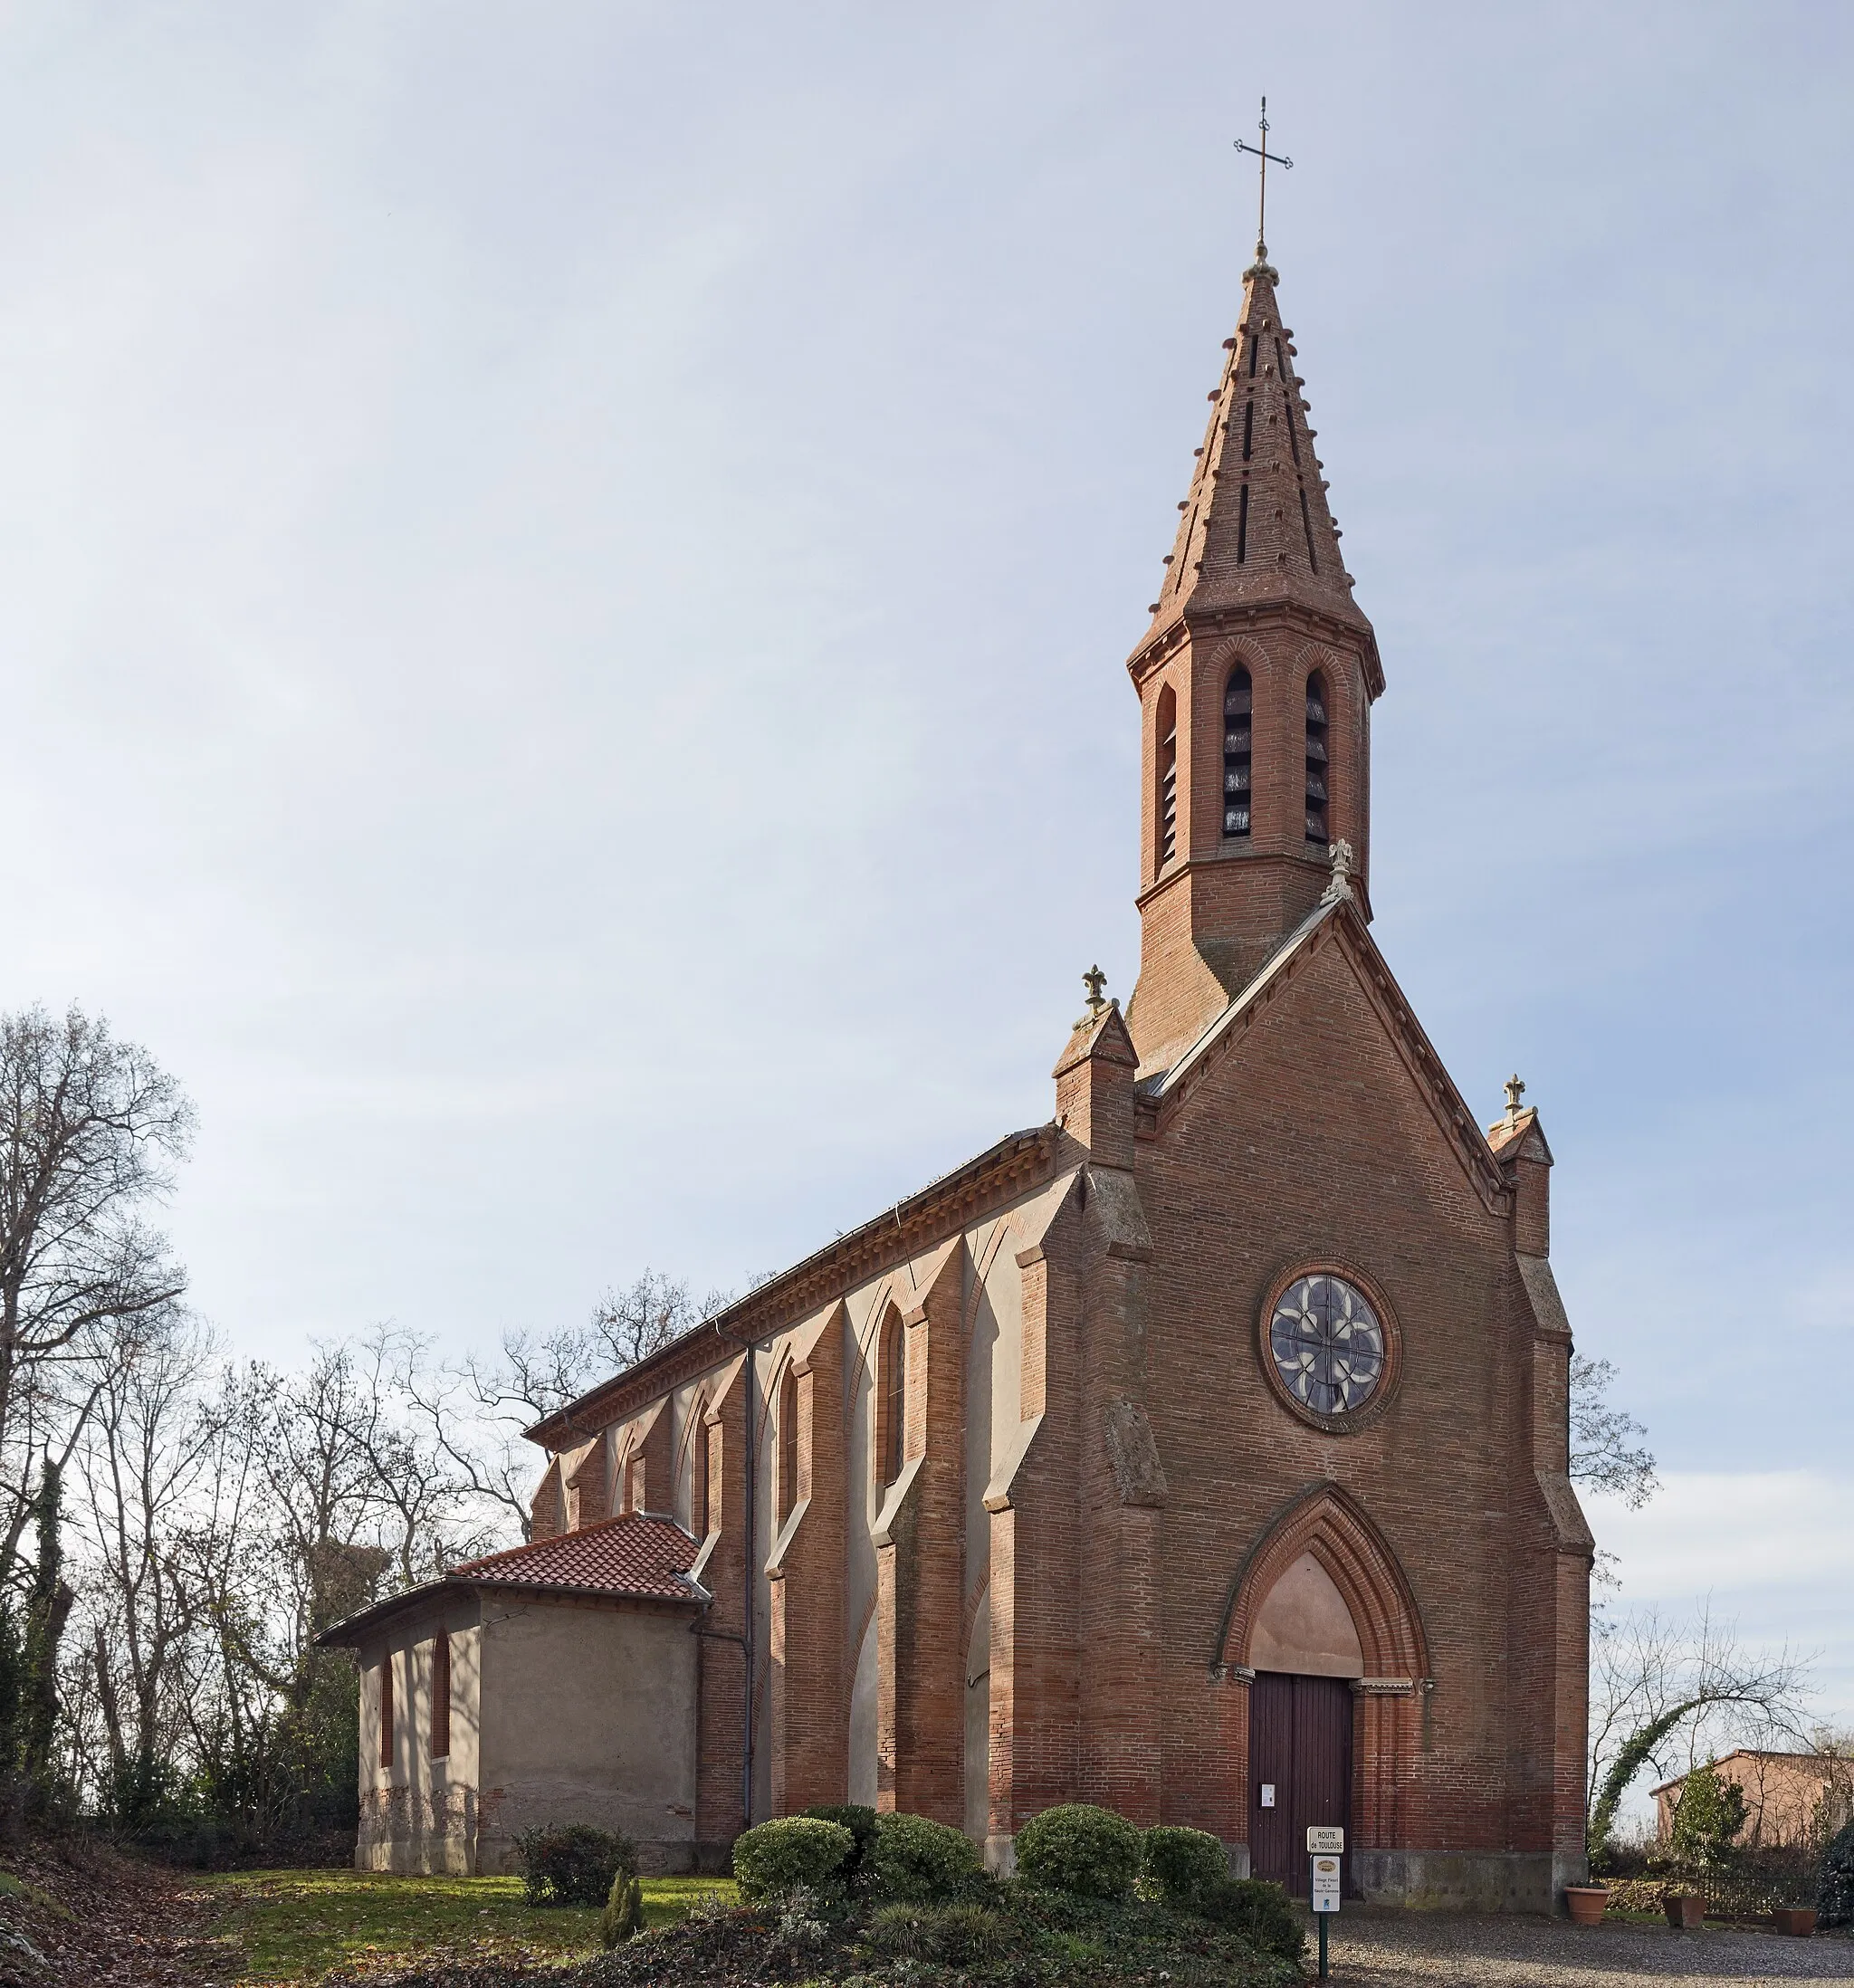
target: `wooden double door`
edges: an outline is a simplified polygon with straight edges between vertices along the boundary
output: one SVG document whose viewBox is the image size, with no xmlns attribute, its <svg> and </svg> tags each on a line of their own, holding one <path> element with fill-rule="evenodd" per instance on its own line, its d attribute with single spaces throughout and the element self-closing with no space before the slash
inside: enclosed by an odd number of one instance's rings
<svg viewBox="0 0 1854 1988">
<path fill-rule="evenodd" d="M 1351 1870 L 1353 1696 L 1346 1679 L 1258 1671 L 1250 1686 L 1249 1781 L 1249 1840 L 1252 1875 L 1284 1884 L 1295 1897 L 1305 1894 L 1308 1883 L 1306 1830 L 1313 1825 L 1336 1825 L 1346 1830 L 1345 1891 L 1353 1896 Z"/>
</svg>

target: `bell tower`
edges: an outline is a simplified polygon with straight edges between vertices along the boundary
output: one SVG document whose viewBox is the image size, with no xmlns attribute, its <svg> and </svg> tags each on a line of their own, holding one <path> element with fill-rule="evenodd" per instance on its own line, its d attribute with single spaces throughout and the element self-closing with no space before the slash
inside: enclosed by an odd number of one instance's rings
<svg viewBox="0 0 1854 1988">
<path fill-rule="evenodd" d="M 1352 846 L 1354 897 L 1369 917 L 1369 724 L 1383 678 L 1371 626 L 1353 603 L 1289 331 L 1282 322 L 1275 271 L 1259 242 L 1212 406 L 1152 622 L 1127 664 L 1142 709 L 1141 973 L 1126 1018 L 1143 1074 L 1169 1067 L 1320 901 L 1338 840 Z"/>
</svg>

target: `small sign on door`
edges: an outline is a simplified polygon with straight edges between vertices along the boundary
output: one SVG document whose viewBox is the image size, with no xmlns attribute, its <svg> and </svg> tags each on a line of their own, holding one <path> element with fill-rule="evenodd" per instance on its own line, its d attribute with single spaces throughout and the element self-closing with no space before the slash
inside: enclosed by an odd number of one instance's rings
<svg viewBox="0 0 1854 1988">
<path fill-rule="evenodd" d="M 1311 1907 L 1314 1914 L 1336 1913 L 1340 1908 L 1342 1859 L 1339 1856 L 1322 1854 L 1312 1857 Z"/>
<path fill-rule="evenodd" d="M 1264 1809 L 1273 1809 L 1276 1805 L 1276 1783 L 1260 1783 L 1259 1805 Z"/>
</svg>

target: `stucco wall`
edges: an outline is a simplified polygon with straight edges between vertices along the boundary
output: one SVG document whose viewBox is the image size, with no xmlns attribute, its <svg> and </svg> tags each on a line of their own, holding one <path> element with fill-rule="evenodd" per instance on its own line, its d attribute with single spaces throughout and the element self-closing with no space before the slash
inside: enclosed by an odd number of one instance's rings
<svg viewBox="0 0 1854 1988">
<path fill-rule="evenodd" d="M 479 1725 L 481 1637 L 475 1595 L 467 1589 L 401 1617 L 359 1649 L 359 1821 L 355 1860 L 358 1868 L 410 1872 L 469 1872 L 473 1865 L 479 1801 Z M 449 1754 L 433 1758 L 431 1696 L 435 1639 L 441 1633 L 448 1638 L 452 1656 Z M 380 1762 L 381 1666 L 394 1667 L 394 1742 L 391 1765 Z"/>
<path fill-rule="evenodd" d="M 483 1603 L 483 1727 L 478 1861 L 484 1872 L 511 1869 L 513 1835 L 536 1824 L 581 1822 L 621 1830 L 636 1840 L 649 1868 L 682 1868 L 693 1854 L 695 1787 L 697 1644 L 687 1610 L 587 1605 L 487 1593 Z"/>
</svg>

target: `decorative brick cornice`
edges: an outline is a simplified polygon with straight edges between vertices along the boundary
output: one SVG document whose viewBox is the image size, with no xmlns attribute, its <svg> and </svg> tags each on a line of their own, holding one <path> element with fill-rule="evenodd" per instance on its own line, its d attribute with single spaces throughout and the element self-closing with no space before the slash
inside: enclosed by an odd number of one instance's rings
<svg viewBox="0 0 1854 1988">
<path fill-rule="evenodd" d="M 1060 1143 L 1059 1129 L 1051 1124 L 1018 1132 L 764 1284 L 640 1363 L 607 1381 L 523 1432 L 527 1438 L 551 1451 L 571 1445 L 737 1355 L 742 1342 L 756 1341 L 790 1327 L 885 1266 L 913 1256 L 1051 1175 Z"/>
<path fill-rule="evenodd" d="M 1127 669 L 1136 686 L 1187 647 L 1213 644 L 1228 637 L 1288 628 L 1335 645 L 1342 652 L 1360 654 L 1370 694 L 1373 701 L 1385 690 L 1385 678 L 1373 629 L 1362 614 L 1352 616 L 1328 611 L 1306 602 L 1282 597 L 1201 610 L 1166 623 L 1139 645 L 1128 659 Z"/>
</svg>

